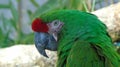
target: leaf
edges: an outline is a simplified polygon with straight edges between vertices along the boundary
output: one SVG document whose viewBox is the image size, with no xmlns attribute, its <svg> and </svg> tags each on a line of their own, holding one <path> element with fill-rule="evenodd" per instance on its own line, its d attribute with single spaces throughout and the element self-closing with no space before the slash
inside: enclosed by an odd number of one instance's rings
<svg viewBox="0 0 120 67">
<path fill-rule="evenodd" d="M 10 9 L 12 13 L 13 17 L 16 23 L 17 21 L 18 23 L 18 15 L 19 17 L 18 12 L 15 8 L 11 1 L 10 0 L 10 4 L 9 2 Z"/>
<path fill-rule="evenodd" d="M 1 30 L 3 31 L 5 28 L 5 24 L 3 22 L 1 25 Z M 0 20 L 3 20 L 3 14 L 0 15 Z"/>
<path fill-rule="evenodd" d="M 30 0 L 34 6 L 39 7 L 38 2 L 37 4 L 35 0 Z"/>
<path fill-rule="evenodd" d="M 70 4 L 71 2 L 70 7 L 76 9 L 77 9 L 80 4 L 82 4 L 82 2 L 85 0 L 69 0 L 71 1 Z M 81 6 L 82 6 L 83 5 L 81 5 Z"/>
<path fill-rule="evenodd" d="M 32 32 L 31 34 L 23 35 L 25 36 L 21 38 L 22 43 L 31 44 L 29 43 L 34 43 L 34 39 L 32 38 L 34 38 L 34 34 Z"/>
<path fill-rule="evenodd" d="M 17 23 L 13 20 L 15 19 L 11 19 L 9 20 L 12 26 L 17 30 Z"/>
<path fill-rule="evenodd" d="M 5 29 L 6 32 L 7 31 L 7 27 L 9 23 L 6 18 L 5 18 L 3 14 L 1 15 L 1 19 L 3 23 L 2 27 L 3 33 Z"/>
<path fill-rule="evenodd" d="M 10 20 L 6 18 L 2 15 L 2 19 L 4 26 L 4 28 L 7 26 L 11 27 L 12 25 L 11 26 L 11 21 Z"/>
<path fill-rule="evenodd" d="M 95 5 L 96 0 L 93 0 L 91 12 L 94 11 Z"/>
<path fill-rule="evenodd" d="M 3 15 L 3 13 L 0 17 L 3 23 L 3 24 L 0 30 L 1 34 L 0 32 L 0 39 L 1 37 L 0 41 L 0 45 L 1 43 L 0 47 L 4 47 L 8 46 L 8 44 L 12 43 L 11 38 L 10 40 L 9 35 L 11 30 L 10 27 L 12 26 L 9 19 L 6 19 Z"/>
<path fill-rule="evenodd" d="M 28 15 L 30 19 L 32 19 L 32 15 L 31 17 L 32 14 L 32 11 L 28 10 L 27 11 Z"/>
<path fill-rule="evenodd" d="M 48 0 L 45 4 L 38 8 L 34 14 L 33 13 L 32 19 L 33 19 L 40 16 L 42 14 L 50 11 L 55 9 L 60 8 L 60 3 L 58 3 L 58 0 Z"/>
<path fill-rule="evenodd" d="M 83 5 L 86 12 L 89 12 L 89 10 L 85 2 L 83 2 Z"/>
<path fill-rule="evenodd" d="M 3 40 L 4 36 L 4 35 L 1 28 L 0 29 L 1 34 L 0 32 L 0 39 L 1 37 L 0 41 Z"/>
<path fill-rule="evenodd" d="M 9 5 L 0 4 L 0 8 L 9 8 Z"/>
<path fill-rule="evenodd" d="M 66 0 L 66 8 L 68 9 L 72 9 L 83 10 L 83 7 L 84 9 L 83 2 L 86 0 Z"/>
</svg>

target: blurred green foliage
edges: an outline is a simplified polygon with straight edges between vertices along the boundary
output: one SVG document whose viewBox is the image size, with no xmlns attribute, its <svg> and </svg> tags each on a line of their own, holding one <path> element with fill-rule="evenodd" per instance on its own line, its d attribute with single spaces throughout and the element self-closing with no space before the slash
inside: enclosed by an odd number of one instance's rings
<svg viewBox="0 0 120 67">
<path fill-rule="evenodd" d="M 2 14 L 0 17 L 0 20 L 2 20 L 3 24 L 0 29 L 0 47 L 5 47 L 10 46 L 16 44 L 30 44 L 35 42 L 33 42 L 34 37 L 33 33 L 28 34 L 24 34 L 21 29 L 22 28 L 21 24 L 22 22 L 20 20 L 21 16 L 20 18 L 20 14 L 19 7 L 17 10 L 15 7 L 12 3 L 11 0 L 10 0 L 8 5 L 0 4 L 0 9 L 9 9 L 11 11 L 13 18 L 9 19 L 5 18 Z M 39 4 L 34 0 L 30 0 L 30 2 L 38 9 L 33 13 L 32 11 L 28 10 L 27 11 L 27 12 L 29 16 L 31 22 L 34 18 L 41 16 L 40 15 L 47 12 L 48 12 L 52 10 L 65 9 L 73 9 L 89 12 L 94 11 L 96 0 L 49 0 L 46 2 L 41 6 L 39 6 Z M 9 38 L 9 34 L 11 33 L 11 27 L 15 29 L 17 33 L 18 38 L 17 36 L 17 38 L 13 40 L 14 39 Z M 22 0 L 17 0 L 18 4 L 20 4 L 20 1 Z M 5 31 L 6 30 L 8 31 Z"/>
<path fill-rule="evenodd" d="M 0 47 L 6 47 L 11 46 L 15 44 L 29 44 L 33 43 L 33 37 L 34 39 L 33 34 L 33 33 L 28 34 L 24 34 L 21 30 L 20 28 L 22 27 L 18 27 L 21 25 L 18 25 L 22 22 L 19 22 L 19 12 L 12 3 L 10 0 L 8 5 L 0 4 L 0 9 L 9 9 L 11 11 L 13 18 L 9 19 L 5 18 L 2 13 L 0 16 L 0 20 L 1 20 L 3 24 L 1 25 L 0 32 Z M 9 35 L 12 31 L 12 29 L 13 27 L 16 31 L 18 36 L 16 37 L 18 38 L 12 39 L 10 38 Z"/>
<path fill-rule="evenodd" d="M 73 9 L 85 11 L 89 12 L 94 11 L 95 0 L 92 1 L 92 3 L 89 3 L 90 5 L 91 6 L 93 7 L 88 7 L 89 5 L 88 5 L 87 0 L 48 0 L 45 4 L 39 7 L 38 8 L 35 13 L 34 12 L 32 16 L 34 16 L 31 18 L 35 18 L 38 17 L 42 14 L 52 10 L 61 9 Z"/>
</svg>

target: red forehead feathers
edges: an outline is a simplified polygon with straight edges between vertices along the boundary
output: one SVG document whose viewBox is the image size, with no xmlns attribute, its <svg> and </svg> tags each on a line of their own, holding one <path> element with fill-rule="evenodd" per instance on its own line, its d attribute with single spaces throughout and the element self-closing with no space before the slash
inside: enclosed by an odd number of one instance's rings
<svg viewBox="0 0 120 67">
<path fill-rule="evenodd" d="M 43 21 L 41 19 L 37 18 L 32 22 L 32 30 L 36 32 L 48 32 L 48 27 L 46 23 L 43 23 Z"/>
</svg>

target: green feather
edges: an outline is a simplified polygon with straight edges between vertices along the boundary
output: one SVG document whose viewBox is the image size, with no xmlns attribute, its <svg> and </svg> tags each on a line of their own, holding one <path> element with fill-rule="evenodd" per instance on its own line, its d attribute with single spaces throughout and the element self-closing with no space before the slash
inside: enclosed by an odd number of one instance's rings
<svg viewBox="0 0 120 67">
<path fill-rule="evenodd" d="M 51 22 L 56 19 L 61 21 L 65 23 L 64 24 L 62 31 L 60 33 L 59 37 L 58 56 L 57 67 L 120 67 L 120 57 L 115 50 L 114 45 L 113 47 L 112 41 L 108 34 L 106 30 L 108 28 L 94 15 L 89 13 L 76 10 L 55 10 L 57 11 L 52 11 L 48 13 L 46 13 L 40 16 L 40 17 L 43 21 L 47 23 L 47 22 Z"/>
</svg>

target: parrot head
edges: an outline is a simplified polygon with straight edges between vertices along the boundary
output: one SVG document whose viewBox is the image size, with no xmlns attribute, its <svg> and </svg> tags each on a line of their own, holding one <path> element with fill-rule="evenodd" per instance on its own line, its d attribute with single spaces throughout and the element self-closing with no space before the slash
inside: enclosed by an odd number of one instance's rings
<svg viewBox="0 0 120 67">
<path fill-rule="evenodd" d="M 46 57 L 48 57 L 45 51 L 45 49 L 52 50 L 52 51 L 56 51 L 58 46 L 58 35 L 61 30 L 62 26 L 63 28 L 64 23 L 58 20 L 53 20 L 52 22 L 48 22 L 46 23 L 41 19 L 37 18 L 32 22 L 32 26 L 31 26 L 33 31 L 35 32 L 35 45 L 40 54 L 41 54 Z"/>
</svg>

